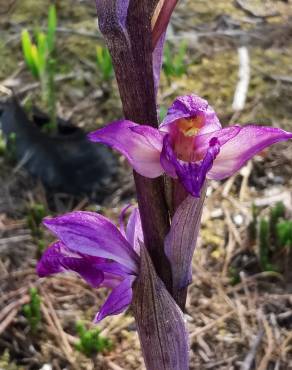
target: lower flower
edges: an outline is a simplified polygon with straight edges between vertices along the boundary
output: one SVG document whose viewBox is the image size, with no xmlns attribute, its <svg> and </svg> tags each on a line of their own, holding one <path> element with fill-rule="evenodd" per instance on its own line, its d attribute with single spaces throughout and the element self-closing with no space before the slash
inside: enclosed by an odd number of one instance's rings
<svg viewBox="0 0 292 370">
<path fill-rule="evenodd" d="M 123 221 L 125 212 L 122 212 L 120 223 L 120 230 L 109 220 L 103 216 L 93 212 L 77 211 L 53 218 L 46 218 L 43 222 L 45 226 L 57 236 L 59 240 L 54 243 L 45 251 L 38 264 L 37 269 L 39 276 L 43 277 L 61 272 L 70 271 L 77 273 L 89 284 L 94 288 L 105 287 L 113 289 L 95 317 L 95 323 L 107 316 L 121 313 L 129 306 L 132 300 L 132 285 L 138 274 L 140 261 L 139 252 L 139 241 L 143 241 L 143 237 L 139 213 L 138 209 L 134 209 L 130 215 L 126 228 Z"/>
</svg>

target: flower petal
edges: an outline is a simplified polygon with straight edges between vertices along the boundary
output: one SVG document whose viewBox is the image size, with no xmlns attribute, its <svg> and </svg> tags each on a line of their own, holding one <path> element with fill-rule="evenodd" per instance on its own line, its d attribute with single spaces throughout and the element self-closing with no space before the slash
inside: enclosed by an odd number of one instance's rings
<svg viewBox="0 0 292 370">
<path fill-rule="evenodd" d="M 139 254 L 140 252 L 140 242 L 144 242 L 144 238 L 141 221 L 139 210 L 138 208 L 135 208 L 132 212 L 129 218 L 126 230 L 126 237 L 129 242 L 133 247 L 135 251 Z"/>
<path fill-rule="evenodd" d="M 94 132 L 89 134 L 88 136 L 91 141 L 103 143 L 117 150 L 125 156 L 136 171 L 140 174 L 147 177 L 154 178 L 160 176 L 163 172 L 159 159 L 163 141 L 163 135 L 156 129 L 150 126 L 138 125 L 133 122 L 126 120 L 116 121 L 107 125 L 107 126 Z"/>
<path fill-rule="evenodd" d="M 200 135 L 196 135 L 194 139 L 194 148 L 196 156 L 197 157 L 204 157 L 209 147 L 210 140 L 213 138 L 217 139 L 220 146 L 221 147 L 238 134 L 241 129 L 242 128 L 238 125 L 233 125 L 235 126 L 230 126 L 225 128 L 208 133 Z"/>
<path fill-rule="evenodd" d="M 194 94 L 183 96 L 177 98 L 169 109 L 167 115 L 161 124 L 160 129 L 164 131 L 169 131 L 169 126 L 177 120 L 183 118 L 190 118 L 195 117 L 199 115 L 203 116 L 204 120 L 204 126 L 200 129 L 200 134 L 203 134 L 221 129 L 221 125 L 219 120 L 213 108 L 209 105 L 207 101 Z"/>
<path fill-rule="evenodd" d="M 46 227 L 55 234 L 66 246 L 69 250 L 82 254 L 98 257 L 108 258 L 120 263 L 129 269 L 129 272 L 137 273 L 137 265 L 139 260 L 138 256 L 128 242 L 114 225 L 106 218 L 96 213 L 92 212 L 77 211 L 53 218 L 45 218 L 43 222 Z"/>
<path fill-rule="evenodd" d="M 66 248 L 62 242 L 58 241 L 51 245 L 43 254 L 37 266 L 37 272 L 40 277 L 44 277 L 49 275 L 67 271 L 72 271 L 79 274 L 87 283 L 93 287 L 98 287 L 102 283 L 104 279 L 104 275 L 102 271 L 89 259 L 81 256 L 72 256 L 72 253 Z"/>
<path fill-rule="evenodd" d="M 200 192 L 203 185 L 205 181 L 207 173 L 211 169 L 214 160 L 218 154 L 220 150 L 220 146 L 219 141 L 215 138 L 210 139 L 209 147 L 202 161 L 200 162 L 185 162 L 177 158 L 173 150 L 170 140 L 169 135 L 167 135 L 164 140 L 163 150 L 161 157 L 161 162 L 165 170 L 168 175 L 173 177 L 174 170 L 180 181 L 183 185 L 188 193 L 189 193 L 195 197 L 200 197 Z"/>
<path fill-rule="evenodd" d="M 125 220 L 127 211 L 133 207 L 131 204 L 129 204 L 124 207 L 123 208 L 119 216 L 119 229 L 124 238 L 126 238 L 126 229 Z"/>
<path fill-rule="evenodd" d="M 140 242 L 144 242 L 144 238 L 141 221 L 140 216 L 139 209 L 136 207 L 132 210 L 126 227 L 125 228 L 125 224 L 124 220 L 126 215 L 126 213 L 129 209 L 134 207 L 131 205 L 127 205 L 129 206 L 124 207 L 121 213 L 119 218 L 120 230 L 123 236 L 127 239 L 130 244 L 139 255 L 140 253 Z"/>
<path fill-rule="evenodd" d="M 162 64 L 163 50 L 165 39 L 166 33 L 164 32 L 160 37 L 156 45 L 152 55 L 153 71 L 154 83 L 156 96 L 159 87 L 160 75 Z"/>
<path fill-rule="evenodd" d="M 135 279 L 134 275 L 126 278 L 115 288 L 112 291 L 96 316 L 93 322 L 97 323 L 107 316 L 112 315 L 116 315 L 124 311 L 130 304 L 132 300 L 132 285 Z"/>
<path fill-rule="evenodd" d="M 268 146 L 274 143 L 290 139 L 292 138 L 292 133 L 290 133 L 280 129 L 271 127 L 264 127 L 253 125 L 249 125 L 241 127 L 237 135 L 225 143 L 221 148 L 220 153 L 215 160 L 212 168 L 208 174 L 208 178 L 218 180 L 223 179 L 233 174 L 237 171 L 250 159 L 256 154 Z"/>
</svg>

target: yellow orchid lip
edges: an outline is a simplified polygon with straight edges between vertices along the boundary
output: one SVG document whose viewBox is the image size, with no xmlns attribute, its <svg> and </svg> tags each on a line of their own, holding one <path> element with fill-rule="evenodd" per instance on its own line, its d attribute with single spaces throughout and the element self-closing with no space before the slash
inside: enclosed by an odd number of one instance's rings
<svg viewBox="0 0 292 370">
<path fill-rule="evenodd" d="M 177 121 L 177 126 L 180 132 L 182 132 L 185 136 L 190 137 L 195 136 L 199 131 L 202 127 L 204 123 L 204 117 L 199 115 L 198 116 L 189 118 L 182 118 Z"/>
</svg>

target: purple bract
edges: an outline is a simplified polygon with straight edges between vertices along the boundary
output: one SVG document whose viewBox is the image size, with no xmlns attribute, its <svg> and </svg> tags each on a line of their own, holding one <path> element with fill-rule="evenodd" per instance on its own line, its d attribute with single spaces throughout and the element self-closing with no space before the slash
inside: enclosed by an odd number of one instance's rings
<svg viewBox="0 0 292 370">
<path fill-rule="evenodd" d="M 292 133 L 276 128 L 253 125 L 232 125 L 223 129 L 215 112 L 207 101 L 195 95 L 190 95 L 177 98 L 169 109 L 166 117 L 158 129 L 145 125 L 140 125 L 128 120 L 115 121 L 103 128 L 89 134 L 89 140 L 96 142 L 100 142 L 115 148 L 123 154 L 138 173 L 146 177 L 153 178 L 165 173 L 173 178 L 178 178 L 191 195 L 199 197 L 205 178 L 219 180 L 223 179 L 235 173 L 253 156 L 271 144 L 292 138 Z"/>
</svg>

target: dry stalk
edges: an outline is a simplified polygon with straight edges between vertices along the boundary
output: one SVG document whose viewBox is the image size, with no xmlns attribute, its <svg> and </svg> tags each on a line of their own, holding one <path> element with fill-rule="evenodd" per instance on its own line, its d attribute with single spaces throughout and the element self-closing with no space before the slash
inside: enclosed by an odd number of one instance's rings
<svg viewBox="0 0 292 370">
<path fill-rule="evenodd" d="M 264 328 L 268 343 L 267 349 L 265 350 L 265 354 L 260 363 L 257 369 L 258 370 L 265 370 L 268 368 L 269 362 L 271 359 L 274 349 L 274 343 L 273 332 L 265 316 L 261 310 L 259 312 L 259 318 L 262 322 Z"/>
</svg>

